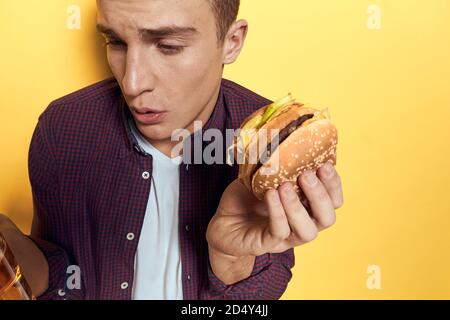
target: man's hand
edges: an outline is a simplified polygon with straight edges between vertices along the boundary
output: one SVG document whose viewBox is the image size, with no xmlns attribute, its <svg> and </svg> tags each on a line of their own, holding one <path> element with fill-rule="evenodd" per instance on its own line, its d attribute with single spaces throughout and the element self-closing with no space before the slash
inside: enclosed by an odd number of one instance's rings
<svg viewBox="0 0 450 320">
<path fill-rule="evenodd" d="M 7 216 L 0 213 L 0 231 L 5 238 L 6 241 L 21 268 L 26 280 L 30 286 L 33 294 L 37 297 L 44 293 L 48 286 L 48 272 L 49 272 L 47 260 L 43 254 L 35 244 L 26 236 L 18 228 Z"/>
<path fill-rule="evenodd" d="M 328 163 L 317 170 L 317 174 L 313 172 L 306 172 L 298 178 L 298 185 L 306 197 L 308 207 L 304 206 L 295 192 L 292 183 L 285 183 L 276 190 L 272 189 L 266 192 L 264 201 L 258 200 L 240 181 L 236 180 L 229 185 L 223 194 L 217 211 L 209 224 L 206 237 L 208 242 L 210 262 L 214 273 L 226 283 L 233 283 L 249 276 L 252 270 L 255 257 L 266 253 L 280 253 L 292 248 L 314 240 L 320 231 L 332 226 L 336 219 L 335 210 L 343 205 L 343 195 L 340 177 L 331 163 Z"/>
</svg>

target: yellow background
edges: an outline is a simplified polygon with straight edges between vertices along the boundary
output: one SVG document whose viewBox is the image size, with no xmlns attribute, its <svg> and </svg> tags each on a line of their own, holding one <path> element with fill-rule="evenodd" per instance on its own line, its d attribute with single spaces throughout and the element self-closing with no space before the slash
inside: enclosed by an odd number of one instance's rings
<svg viewBox="0 0 450 320">
<path fill-rule="evenodd" d="M 226 69 L 225 76 L 271 99 L 276 99 L 291 91 L 301 100 L 319 107 L 328 107 L 339 130 L 338 166 L 345 190 L 345 206 L 338 211 L 337 224 L 312 243 L 296 249 L 296 264 L 293 278 L 283 299 L 375 299 L 450 298 L 450 33 L 450 1 L 446 0 L 277 0 L 242 0 L 241 16 L 250 22 L 250 31 L 245 48 L 238 62 Z M 30 228 L 32 207 L 27 171 L 27 155 L 30 138 L 38 117 L 51 100 L 110 76 L 100 38 L 95 31 L 95 0 L 23 0 L 18 1 L 0 1 L 0 148 L 0 211 L 8 214 L 27 233 Z M 67 9 L 72 3 L 81 7 L 81 30 L 70 30 L 65 26 L 69 16 Z M 378 265 L 381 271 L 381 290 L 369 290 L 366 285 L 369 265 Z M 375 3 L 381 10 L 381 30 L 372 30 L 367 27 L 368 6 Z"/>
</svg>

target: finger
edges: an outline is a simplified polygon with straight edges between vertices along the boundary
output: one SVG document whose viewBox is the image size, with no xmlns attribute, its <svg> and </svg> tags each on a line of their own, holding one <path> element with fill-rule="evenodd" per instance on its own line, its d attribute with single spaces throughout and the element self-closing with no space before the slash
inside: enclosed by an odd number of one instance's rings
<svg viewBox="0 0 450 320">
<path fill-rule="evenodd" d="M 297 189 L 295 189 L 298 194 L 300 201 L 305 208 L 306 209 L 308 209 L 309 206 L 308 201 L 305 195 L 302 190 L 302 189 L 297 186 L 295 186 L 293 187 Z"/>
<path fill-rule="evenodd" d="M 313 240 L 317 237 L 318 230 L 317 227 L 309 215 L 307 211 L 300 201 L 292 183 L 288 182 L 281 185 L 278 190 L 280 195 L 280 198 L 286 214 L 290 228 L 294 235 L 303 242 L 309 242 Z"/>
<path fill-rule="evenodd" d="M 340 208 L 343 204 L 343 195 L 341 179 L 332 163 L 328 162 L 317 170 L 317 174 L 319 178 L 322 182 L 326 189 L 332 201 L 334 208 L 336 209 Z"/>
<path fill-rule="evenodd" d="M 326 189 L 323 184 L 318 178 L 315 173 L 310 171 L 307 171 L 299 177 L 299 182 L 300 186 L 308 199 L 311 210 L 313 216 L 316 220 L 318 224 L 320 230 L 327 228 L 331 226 L 335 223 L 336 217 L 333 204 L 329 195 L 328 194 Z"/>
<path fill-rule="evenodd" d="M 269 213 L 269 227 L 268 231 L 272 241 L 282 241 L 290 236 L 290 229 L 286 215 L 283 207 L 280 200 L 278 192 L 274 189 L 271 189 L 266 192 L 265 196 L 265 200 Z"/>
</svg>

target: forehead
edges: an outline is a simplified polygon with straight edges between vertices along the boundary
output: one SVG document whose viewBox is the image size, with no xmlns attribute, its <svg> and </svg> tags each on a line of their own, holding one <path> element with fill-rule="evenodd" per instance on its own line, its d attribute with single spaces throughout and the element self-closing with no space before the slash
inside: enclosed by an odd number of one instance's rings
<svg viewBox="0 0 450 320">
<path fill-rule="evenodd" d="M 212 24 L 216 22 L 209 0 L 97 0 L 97 22 L 103 25 L 114 25 L 122 29 L 143 29 L 147 28 L 152 29 L 163 27 L 169 25 L 176 25 L 182 27 L 192 27 L 201 31 L 211 31 Z"/>
</svg>

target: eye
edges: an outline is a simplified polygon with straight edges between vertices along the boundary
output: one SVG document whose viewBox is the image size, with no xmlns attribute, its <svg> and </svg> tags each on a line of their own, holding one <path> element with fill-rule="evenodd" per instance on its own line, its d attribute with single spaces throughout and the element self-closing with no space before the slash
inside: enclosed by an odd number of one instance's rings
<svg viewBox="0 0 450 320">
<path fill-rule="evenodd" d="M 181 52 L 184 48 L 183 46 L 179 46 L 163 44 L 159 43 L 157 46 L 161 51 L 162 52 L 167 55 L 173 55 Z"/>
<path fill-rule="evenodd" d="M 119 40 L 111 39 L 106 39 L 105 45 L 114 49 L 117 49 L 121 48 L 126 47 L 126 44 L 123 42 Z"/>
</svg>

